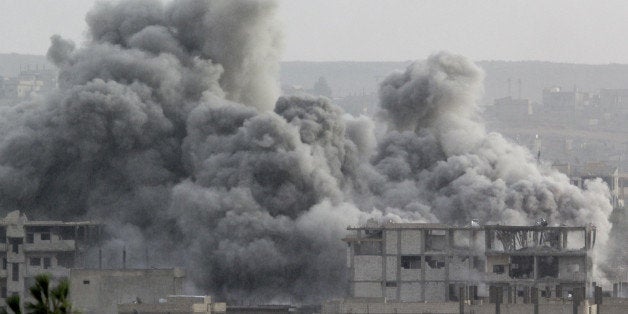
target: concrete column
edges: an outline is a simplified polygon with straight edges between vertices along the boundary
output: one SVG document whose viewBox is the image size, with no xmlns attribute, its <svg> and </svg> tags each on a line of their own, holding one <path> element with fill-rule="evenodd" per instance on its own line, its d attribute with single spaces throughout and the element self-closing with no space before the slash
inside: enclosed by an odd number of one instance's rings
<svg viewBox="0 0 628 314">
<path fill-rule="evenodd" d="M 535 281 L 538 280 L 538 256 L 534 255 L 533 275 L 535 277 L 533 277 Z"/>
<path fill-rule="evenodd" d="M 460 287 L 459 290 L 459 312 L 460 314 L 464 314 L 464 287 Z"/>
<path fill-rule="evenodd" d="M 603 299 L 602 301 L 603 297 L 602 287 L 600 286 L 596 286 L 594 292 L 595 290 L 594 297 L 595 303 L 597 307 L 597 314 L 601 314 L 602 313 L 601 306 L 602 308 Z"/>
<path fill-rule="evenodd" d="M 531 289 L 532 297 L 531 295 L 532 302 L 534 306 L 534 314 L 539 314 L 539 292 L 537 287 L 532 287 Z"/>
<path fill-rule="evenodd" d="M 580 288 L 578 287 L 573 289 L 572 298 L 572 313 L 574 314 L 578 314 L 578 308 L 580 301 Z"/>
<path fill-rule="evenodd" d="M 396 230 L 397 238 L 397 244 L 396 242 L 397 248 L 397 271 L 396 269 L 397 277 L 397 284 L 396 295 L 397 301 L 402 301 L 400 300 L 401 288 L 401 230 L 397 229 L 399 230 Z"/>
</svg>

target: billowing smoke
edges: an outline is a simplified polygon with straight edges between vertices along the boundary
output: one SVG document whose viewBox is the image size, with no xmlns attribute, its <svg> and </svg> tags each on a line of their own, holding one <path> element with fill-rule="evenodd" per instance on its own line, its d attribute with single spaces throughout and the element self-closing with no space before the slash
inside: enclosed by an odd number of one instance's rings
<svg viewBox="0 0 628 314">
<path fill-rule="evenodd" d="M 0 204 L 4 212 L 20 208 L 34 218 L 95 219 L 105 222 L 111 239 L 105 245 L 106 267 L 118 266 L 120 248 L 126 247 L 130 266 L 184 266 L 197 291 L 232 300 L 285 301 L 311 301 L 344 294 L 345 256 L 342 239 L 346 227 L 373 218 L 463 224 L 474 218 L 489 223 L 529 224 L 541 215 L 554 224 L 597 224 L 600 251 L 608 238 L 610 206 L 607 188 L 599 181 L 590 181 L 584 191 L 569 184 L 569 179 L 543 164 L 539 166 L 527 150 L 509 142 L 498 134 L 487 133 L 479 120 L 476 100 L 481 93 L 482 71 L 463 57 L 440 53 L 388 77 L 381 85 L 381 118 L 387 125 L 381 136 L 376 136 L 374 122 L 365 117 L 350 117 L 324 98 L 277 98 L 277 62 L 281 41 L 274 17 L 275 4 L 269 1 L 179 0 L 164 4 L 155 0 L 100 3 L 88 15 L 89 39 L 82 48 L 55 35 L 48 56 L 60 69 L 60 88 L 47 98 L 0 108 Z"/>
</svg>

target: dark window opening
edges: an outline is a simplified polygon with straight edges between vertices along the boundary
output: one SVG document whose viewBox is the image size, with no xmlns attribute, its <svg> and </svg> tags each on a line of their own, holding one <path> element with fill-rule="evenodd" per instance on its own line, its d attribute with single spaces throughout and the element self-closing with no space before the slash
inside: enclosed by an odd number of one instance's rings
<svg viewBox="0 0 628 314">
<path fill-rule="evenodd" d="M 485 261 L 479 257 L 478 256 L 474 256 L 473 259 L 473 269 L 477 271 L 484 272 L 485 270 Z"/>
<path fill-rule="evenodd" d="M 444 268 L 445 266 L 445 260 L 444 256 L 425 256 L 425 261 L 428 266 L 433 269 L 437 269 Z"/>
<path fill-rule="evenodd" d="M 34 241 L 34 234 L 32 233 L 27 233 L 26 236 L 26 243 L 33 243 Z"/>
<path fill-rule="evenodd" d="M 367 229 L 364 231 L 366 239 L 367 238 L 374 239 L 381 239 L 383 238 L 383 234 L 382 230 L 371 229 Z"/>
<path fill-rule="evenodd" d="M 459 292 L 455 284 L 449 284 L 449 301 L 459 301 Z"/>
<path fill-rule="evenodd" d="M 378 241 L 364 241 L 366 242 L 357 243 L 355 246 L 355 254 L 358 255 L 381 255 L 382 253 L 382 243 Z"/>
<path fill-rule="evenodd" d="M 23 240 L 20 238 L 9 238 L 9 242 L 11 246 L 11 249 L 13 253 L 18 254 L 19 252 L 19 245 L 23 243 Z"/>
<path fill-rule="evenodd" d="M 59 237 L 64 240 L 76 240 L 75 227 L 61 227 L 59 231 Z"/>
<path fill-rule="evenodd" d="M 511 256 L 511 263 L 509 273 L 510 278 L 517 278 L 521 279 L 532 278 L 534 277 L 534 256 Z"/>
<path fill-rule="evenodd" d="M 30 266 L 41 266 L 41 258 L 37 257 L 31 257 L 29 261 Z"/>
<path fill-rule="evenodd" d="M 428 230 L 425 245 L 426 243 L 426 250 L 431 251 L 443 251 L 447 248 L 446 234 L 446 230 Z"/>
<path fill-rule="evenodd" d="M 549 296 L 549 291 L 543 290 L 541 290 L 541 297 L 543 297 L 548 298 Z"/>
<path fill-rule="evenodd" d="M 4 227 L 0 227 L 0 243 L 6 243 L 6 229 Z"/>
<path fill-rule="evenodd" d="M 559 269 L 558 262 L 558 257 L 550 256 L 543 256 L 538 258 L 538 274 L 539 278 L 558 278 Z"/>
<path fill-rule="evenodd" d="M 503 265 L 493 265 L 493 273 L 498 274 L 503 274 L 505 271 L 505 266 Z"/>
<path fill-rule="evenodd" d="M 7 297 L 7 287 L 4 286 L 0 288 L 0 297 L 5 298 Z"/>
<path fill-rule="evenodd" d="M 40 233 L 42 234 L 40 236 L 41 240 L 46 241 L 51 239 L 51 237 L 50 233 L 46 233 L 48 232 L 44 233 Z"/>
<path fill-rule="evenodd" d="M 517 296 L 520 297 L 524 297 L 524 291 L 522 290 L 517 290 Z"/>
<path fill-rule="evenodd" d="M 17 263 L 12 263 L 12 281 L 19 281 L 19 264 Z"/>
<path fill-rule="evenodd" d="M 57 254 L 56 259 L 57 257 L 57 265 L 63 267 L 67 268 L 71 268 L 74 267 L 74 255 L 75 254 L 67 252 L 69 253 L 61 253 Z"/>
<path fill-rule="evenodd" d="M 83 280 L 83 284 L 90 284 L 90 281 L 88 280 Z"/>
<path fill-rule="evenodd" d="M 401 267 L 405 269 L 420 269 L 421 267 L 421 257 L 419 256 L 401 256 Z"/>
<path fill-rule="evenodd" d="M 7 260 L 7 258 L 3 258 L 3 266 L 2 264 L 3 270 L 6 270 L 7 268 L 7 263 L 8 265 Z"/>
<path fill-rule="evenodd" d="M 397 282 L 395 281 L 386 281 L 385 286 L 388 287 L 397 287 Z"/>
<path fill-rule="evenodd" d="M 51 267 L 51 259 L 48 257 L 44 257 L 43 260 L 43 265 L 44 269 L 47 269 Z"/>
</svg>

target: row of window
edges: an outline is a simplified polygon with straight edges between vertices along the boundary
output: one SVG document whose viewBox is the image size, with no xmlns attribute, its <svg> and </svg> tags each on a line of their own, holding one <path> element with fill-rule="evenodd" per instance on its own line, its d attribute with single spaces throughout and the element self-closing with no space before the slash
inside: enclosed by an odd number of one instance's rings
<svg viewBox="0 0 628 314">
<path fill-rule="evenodd" d="M 29 265 L 32 266 L 42 266 L 42 261 L 43 263 L 43 268 L 48 270 L 51 266 L 51 258 L 49 257 L 32 257 L 30 258 L 29 259 Z M 11 276 L 13 281 L 19 281 L 19 263 L 12 263 L 12 272 Z M 8 263 L 7 258 L 3 258 L 2 263 L 2 269 L 6 271 L 8 267 Z"/>
<path fill-rule="evenodd" d="M 40 239 L 43 241 L 47 241 L 51 240 L 51 234 L 47 232 L 45 233 L 40 233 Z M 34 233 L 27 233 L 26 236 L 26 243 L 34 243 Z"/>
</svg>

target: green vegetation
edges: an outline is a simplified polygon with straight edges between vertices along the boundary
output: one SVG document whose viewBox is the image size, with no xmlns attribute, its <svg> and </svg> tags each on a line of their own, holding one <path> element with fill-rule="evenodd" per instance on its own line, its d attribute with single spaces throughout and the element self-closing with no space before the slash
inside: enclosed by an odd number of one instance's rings
<svg viewBox="0 0 628 314">
<path fill-rule="evenodd" d="M 51 288 L 51 276 L 48 274 L 40 274 L 35 277 L 35 284 L 28 289 L 35 302 L 28 302 L 24 305 L 27 314 L 55 314 L 78 313 L 72 310 L 72 306 L 69 300 L 69 282 L 65 279 L 61 280 L 56 287 Z M 7 297 L 6 301 L 7 307 L 15 314 L 21 314 L 20 303 L 20 297 L 17 295 Z M 4 308 L 0 313 L 1 314 L 10 313 Z"/>
</svg>

